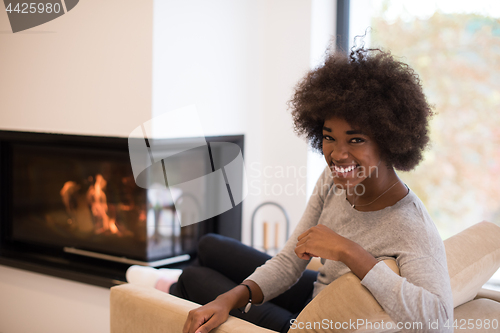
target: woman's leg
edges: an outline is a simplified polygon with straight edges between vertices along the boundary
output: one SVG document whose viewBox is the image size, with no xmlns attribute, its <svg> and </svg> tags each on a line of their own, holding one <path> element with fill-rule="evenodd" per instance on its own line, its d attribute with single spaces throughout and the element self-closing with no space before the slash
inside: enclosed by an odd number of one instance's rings
<svg viewBox="0 0 500 333">
<path fill-rule="evenodd" d="M 261 252 L 234 239 L 216 234 L 207 234 L 200 239 L 198 247 L 198 259 L 201 266 L 208 267 L 222 274 L 237 283 L 241 283 L 247 277 L 254 272 L 256 268 L 262 265 L 271 258 L 268 254 Z"/>
<path fill-rule="evenodd" d="M 270 301 L 275 304 L 285 308 L 291 312 L 298 314 L 312 298 L 314 283 L 317 279 L 318 272 L 309 270 L 305 270 L 302 275 L 300 279 L 289 289 L 275 298 Z"/>
<path fill-rule="evenodd" d="M 271 258 L 268 254 L 261 252 L 234 239 L 215 234 L 208 234 L 201 238 L 198 247 L 198 257 L 200 265 L 210 268 L 222 274 L 237 284 L 241 283 L 242 281 L 254 272 L 256 268 L 262 265 Z M 271 302 L 293 313 L 300 312 L 312 295 L 313 288 L 313 284 L 316 280 L 317 272 L 306 270 L 296 284 L 282 294 L 270 301 Z"/>
</svg>

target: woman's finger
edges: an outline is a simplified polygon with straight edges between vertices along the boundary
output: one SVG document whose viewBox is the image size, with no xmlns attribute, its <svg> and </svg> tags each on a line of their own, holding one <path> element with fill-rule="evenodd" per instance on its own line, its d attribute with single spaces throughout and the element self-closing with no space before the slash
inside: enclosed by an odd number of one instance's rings
<svg viewBox="0 0 500 333">
<path fill-rule="evenodd" d="M 200 314 L 198 317 L 193 319 L 190 326 L 188 333 L 194 333 L 199 332 L 199 328 L 206 322 L 210 320 L 210 317 L 207 321 L 204 315 Z"/>
<path fill-rule="evenodd" d="M 188 316 L 184 324 L 182 332 L 185 333 L 189 333 L 189 329 L 191 324 L 192 318 L 192 313 L 191 310 L 188 314 Z"/>
<path fill-rule="evenodd" d="M 193 333 L 208 333 L 213 329 L 221 324 L 222 324 L 223 321 L 218 318 L 218 316 L 214 315 L 206 322 Z"/>
<path fill-rule="evenodd" d="M 295 248 L 295 252 L 297 256 L 301 259 L 307 260 L 311 258 L 310 254 L 306 251 L 305 245 L 300 245 Z"/>
<path fill-rule="evenodd" d="M 299 241 L 305 237 L 310 233 L 311 228 L 310 228 L 304 232 L 300 235 L 298 236 L 297 240 Z"/>
<path fill-rule="evenodd" d="M 302 245 L 306 243 L 307 239 L 307 237 L 306 239 L 305 237 L 301 239 L 297 242 L 296 247 Z"/>
</svg>

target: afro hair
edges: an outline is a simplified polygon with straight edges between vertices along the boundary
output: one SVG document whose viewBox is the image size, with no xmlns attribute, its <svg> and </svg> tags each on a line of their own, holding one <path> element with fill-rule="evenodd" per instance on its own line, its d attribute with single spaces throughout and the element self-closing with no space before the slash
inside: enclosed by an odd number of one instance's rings
<svg viewBox="0 0 500 333">
<path fill-rule="evenodd" d="M 418 75 L 406 64 L 397 60 L 389 53 L 376 49 L 357 48 L 348 55 L 340 53 L 331 53 L 327 55 L 324 65 L 312 70 L 297 84 L 293 98 L 289 102 L 294 123 L 294 130 L 300 136 L 305 136 L 314 150 L 322 152 L 322 129 L 325 120 L 335 117 L 345 120 L 351 125 L 366 132 L 377 144 L 381 152 L 381 156 L 388 165 L 403 171 L 412 170 L 422 159 L 422 154 L 429 141 L 428 122 L 433 113 L 423 92 Z"/>
</svg>

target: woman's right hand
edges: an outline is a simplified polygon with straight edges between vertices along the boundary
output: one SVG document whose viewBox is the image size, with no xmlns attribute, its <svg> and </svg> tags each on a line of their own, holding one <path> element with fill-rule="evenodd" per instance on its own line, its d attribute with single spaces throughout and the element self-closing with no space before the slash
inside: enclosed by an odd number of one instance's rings
<svg viewBox="0 0 500 333">
<path fill-rule="evenodd" d="M 217 297 L 214 301 L 210 302 L 205 305 L 190 311 L 183 328 L 183 333 L 207 333 L 225 322 L 229 316 L 229 312 L 233 309 L 245 306 L 248 302 L 250 295 L 253 295 L 252 302 L 259 305 L 263 299 L 262 289 L 253 281 L 249 280 L 246 280 L 242 282 L 252 289 L 251 294 L 244 285 L 240 284 L 229 291 Z"/>
<path fill-rule="evenodd" d="M 211 302 L 210 302 L 203 306 L 189 311 L 188 317 L 183 328 L 183 333 L 207 333 L 209 332 L 223 323 L 228 319 L 231 306 L 226 300 L 218 298 Z"/>
</svg>

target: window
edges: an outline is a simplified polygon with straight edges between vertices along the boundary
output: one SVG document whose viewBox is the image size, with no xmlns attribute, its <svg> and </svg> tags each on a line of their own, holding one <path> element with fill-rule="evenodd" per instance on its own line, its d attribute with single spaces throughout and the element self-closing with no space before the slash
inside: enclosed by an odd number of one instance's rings
<svg viewBox="0 0 500 333">
<path fill-rule="evenodd" d="M 423 0 L 417 1 L 351 0 L 350 17 L 350 43 L 356 35 L 363 35 L 368 27 L 372 27 L 365 39 L 366 46 L 383 48 L 413 67 L 419 75 L 425 92 L 436 113 L 430 125 L 432 146 L 426 153 L 424 160 L 414 171 L 408 173 L 400 172 L 400 176 L 424 203 L 437 226 L 441 236 L 445 239 L 485 219 L 500 225 L 500 89 L 500 1 L 487 1 Z M 491 282 L 500 284 L 500 271 Z"/>
</svg>

